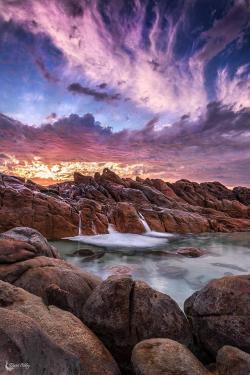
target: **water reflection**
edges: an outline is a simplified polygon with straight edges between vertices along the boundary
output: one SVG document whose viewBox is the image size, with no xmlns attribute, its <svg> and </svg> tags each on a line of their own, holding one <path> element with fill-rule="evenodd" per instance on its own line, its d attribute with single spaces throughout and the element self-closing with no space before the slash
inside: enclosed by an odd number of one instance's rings
<svg viewBox="0 0 250 375">
<path fill-rule="evenodd" d="M 94 273 L 100 276 L 104 279 L 112 274 L 131 274 L 136 279 L 142 279 L 149 283 L 153 288 L 166 293 L 172 297 L 182 306 L 185 299 L 195 291 L 204 286 L 209 280 L 227 275 L 246 274 L 250 272 L 250 233 L 232 233 L 226 234 L 178 235 L 163 239 L 157 244 L 144 246 L 145 242 L 148 238 L 145 236 L 138 236 L 143 238 L 139 241 L 142 246 L 137 246 L 138 242 L 134 245 L 130 235 L 123 234 L 122 242 L 130 247 L 118 245 L 115 243 L 109 244 L 106 240 L 103 244 L 99 241 L 98 246 L 84 242 L 67 240 L 57 241 L 53 243 L 67 261 L 74 264 L 83 269 Z M 198 258 L 188 258 L 181 255 L 176 255 L 175 252 L 178 247 L 191 246 L 203 248 L 207 250 L 206 254 Z M 90 255 L 88 259 L 70 255 L 82 249 L 87 250 L 95 256 Z M 98 256 L 98 252 L 101 252 L 102 256 Z"/>
</svg>

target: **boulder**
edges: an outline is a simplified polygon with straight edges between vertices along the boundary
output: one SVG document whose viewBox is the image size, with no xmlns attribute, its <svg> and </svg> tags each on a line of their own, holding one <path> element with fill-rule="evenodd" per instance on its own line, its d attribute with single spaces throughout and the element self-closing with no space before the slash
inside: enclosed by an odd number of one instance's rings
<svg viewBox="0 0 250 375">
<path fill-rule="evenodd" d="M 60 352 L 62 357 L 66 354 L 61 365 L 62 372 L 54 372 L 50 369 L 42 373 L 64 374 L 95 375 L 119 375 L 120 372 L 117 365 L 111 355 L 99 340 L 79 319 L 69 312 L 61 310 L 54 306 L 49 305 L 45 305 L 41 298 L 27 292 L 8 283 L 0 281 L 0 304 L 1 310 L 5 310 L 7 316 L 13 317 L 13 319 L 6 320 L 2 323 L 5 328 L 5 336 L 11 333 L 11 339 L 8 339 L 8 345 L 13 346 L 12 342 L 17 343 L 15 347 L 15 353 L 19 354 L 18 347 L 22 347 L 22 352 L 25 353 L 24 359 L 33 363 L 40 361 L 40 366 L 45 365 L 50 362 L 54 367 L 59 359 Z M 21 330 L 22 322 L 24 322 L 22 337 L 18 338 L 18 330 Z M 49 344 L 45 347 L 46 341 L 39 337 L 41 330 Z M 4 356 L 7 349 L 1 350 L 0 359 Z M 78 372 L 76 367 L 79 362 L 80 371 Z M 31 373 L 39 374 L 36 370 Z M 35 343 L 35 338 L 37 338 L 37 343 Z M 19 359 L 16 355 L 15 360 Z M 15 325 L 17 329 L 15 333 Z M 66 365 L 69 369 L 68 373 Z M 72 364 L 72 371 L 70 367 Z M 33 341 L 34 345 L 32 350 Z"/>
<path fill-rule="evenodd" d="M 41 256 L 29 259 L 10 264 L 8 263 L 0 264 L 0 280 L 9 282 L 30 292 L 43 298 L 48 304 L 52 304 L 66 310 L 70 311 L 80 318 L 82 310 L 84 304 L 96 286 L 100 284 L 101 280 L 93 275 L 82 271 L 76 267 L 75 267 L 60 259 L 55 259 Z"/>
<path fill-rule="evenodd" d="M 15 262 L 19 260 L 23 260 L 37 256 L 45 256 L 55 258 L 60 258 L 58 250 L 54 246 L 50 245 L 44 236 L 39 232 L 35 229 L 26 227 L 17 227 L 0 234 L 0 256 L 5 256 L 7 262 Z M 21 255 L 20 250 L 26 246 L 26 255 Z M 0 257 L 0 263 L 4 262 Z"/>
<path fill-rule="evenodd" d="M 160 338 L 153 338 L 139 342 L 134 348 L 132 354 L 132 363 L 136 375 L 210 375 L 207 370 L 185 346 L 173 340 Z"/>
<path fill-rule="evenodd" d="M 218 351 L 216 361 L 217 365 L 218 375 L 246 375 L 250 374 L 250 354 L 244 352 L 237 348 L 230 346 L 224 346 Z"/>
<path fill-rule="evenodd" d="M 1 374 L 7 374 L 12 371 L 20 375 L 31 374 L 42 375 L 46 373 L 56 375 L 75 375 L 80 374 L 80 363 L 78 357 L 69 351 L 59 345 L 44 332 L 36 321 L 25 314 L 21 312 L 0 307 L 0 362 Z"/>
<path fill-rule="evenodd" d="M 156 337 L 163 337 L 173 339 L 187 345 L 191 344 L 191 337 L 189 325 L 185 316 L 177 305 L 168 295 L 158 292 L 151 288 L 145 283 L 141 281 L 134 281 L 130 276 L 115 275 L 117 276 L 111 276 L 101 284 L 95 288 L 84 306 L 82 318 L 87 325 L 105 344 L 114 356 L 118 363 L 125 369 L 129 366 L 130 358 L 133 347 L 140 341 L 146 339 Z"/>
<path fill-rule="evenodd" d="M 176 253 L 184 256 L 193 258 L 202 256 L 203 255 L 207 252 L 206 251 L 200 248 L 190 247 L 182 247 L 177 249 Z"/>
<path fill-rule="evenodd" d="M 9 282 L 41 297 L 49 303 L 70 311 L 77 316 L 81 315 L 82 307 L 94 288 L 101 282 L 101 279 L 79 269 L 60 259 L 56 248 L 50 245 L 44 237 L 37 231 L 33 229 L 20 227 L 8 231 L 0 235 L 0 280 Z"/>
<path fill-rule="evenodd" d="M 220 348 L 226 345 L 235 346 L 249 353 L 250 349 L 250 275 L 242 275 L 240 276 L 229 276 L 213 280 L 206 286 L 199 291 L 195 293 L 185 301 L 184 308 L 187 316 L 191 323 L 194 336 L 199 347 L 214 358 Z"/>
</svg>

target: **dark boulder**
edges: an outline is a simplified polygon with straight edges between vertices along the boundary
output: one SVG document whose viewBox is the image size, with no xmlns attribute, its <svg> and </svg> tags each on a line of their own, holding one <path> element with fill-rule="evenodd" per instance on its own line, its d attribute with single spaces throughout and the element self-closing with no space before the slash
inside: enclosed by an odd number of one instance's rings
<svg viewBox="0 0 250 375">
<path fill-rule="evenodd" d="M 105 344 L 110 351 L 121 366 L 125 368 L 129 366 L 130 358 L 133 347 L 140 341 L 146 339 L 156 337 L 163 337 L 173 339 L 187 345 L 191 344 L 191 336 L 189 326 L 185 316 L 177 305 L 168 295 L 158 292 L 151 288 L 145 283 L 141 281 L 134 281 L 130 276 L 111 276 L 96 288 L 88 299 L 84 307 L 82 319 Z"/>
<path fill-rule="evenodd" d="M 240 276 L 229 276 L 213 280 L 206 286 L 202 289 L 194 294 L 186 300 L 184 306 L 185 312 L 191 323 L 194 336 L 199 347 L 214 358 L 220 348 L 225 345 L 229 345 L 237 347 L 249 353 L 250 349 L 250 275 L 244 275 Z"/>
<path fill-rule="evenodd" d="M 250 374 L 250 354 L 246 353 L 237 348 L 230 346 L 224 346 L 218 351 L 217 355 L 216 364 L 217 362 L 218 375 L 246 375 Z"/>
</svg>

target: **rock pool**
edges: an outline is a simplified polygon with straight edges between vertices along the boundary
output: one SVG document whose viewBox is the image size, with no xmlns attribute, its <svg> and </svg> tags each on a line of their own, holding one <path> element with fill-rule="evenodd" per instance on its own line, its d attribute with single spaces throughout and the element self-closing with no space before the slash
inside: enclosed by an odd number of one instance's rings
<svg viewBox="0 0 250 375">
<path fill-rule="evenodd" d="M 105 279 L 112 274 L 131 274 L 134 278 L 146 281 L 151 287 L 168 294 L 178 302 L 181 307 L 187 297 L 204 286 L 209 280 L 227 275 L 245 274 L 250 273 L 250 233 L 214 233 L 195 235 L 166 234 L 162 237 L 158 234 L 153 232 L 146 235 L 123 234 L 115 232 L 106 235 L 88 236 L 79 236 L 68 239 L 52 242 L 59 250 L 64 259 L 86 271 L 91 272 Z M 199 247 L 206 250 L 206 254 L 196 258 L 190 258 L 175 254 L 176 250 L 181 247 Z M 71 256 L 78 250 L 84 254 L 93 254 L 90 256 Z"/>
</svg>

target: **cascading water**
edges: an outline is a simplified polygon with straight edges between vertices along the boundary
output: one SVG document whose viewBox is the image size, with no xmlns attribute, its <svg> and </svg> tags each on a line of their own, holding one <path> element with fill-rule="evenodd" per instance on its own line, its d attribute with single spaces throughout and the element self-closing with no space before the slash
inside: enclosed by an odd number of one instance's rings
<svg viewBox="0 0 250 375">
<path fill-rule="evenodd" d="M 108 233 L 110 234 L 117 233 L 117 230 L 116 230 L 114 225 L 113 224 L 109 224 L 108 227 Z"/>
<path fill-rule="evenodd" d="M 144 227 L 146 233 L 147 232 L 151 232 L 151 230 L 145 219 L 143 215 L 139 212 L 139 214 L 140 220 Z"/>
<path fill-rule="evenodd" d="M 80 210 L 78 216 L 79 216 L 78 231 L 78 236 L 81 236 L 82 234 L 82 217 L 81 216 L 82 214 Z"/>
</svg>

